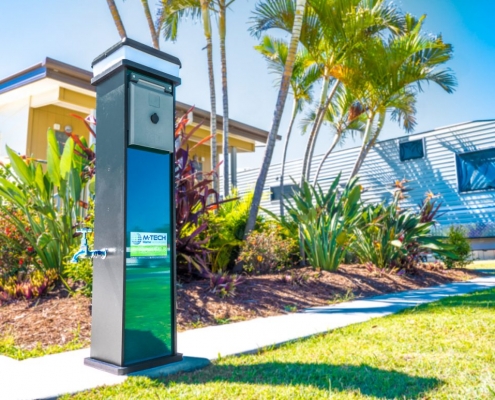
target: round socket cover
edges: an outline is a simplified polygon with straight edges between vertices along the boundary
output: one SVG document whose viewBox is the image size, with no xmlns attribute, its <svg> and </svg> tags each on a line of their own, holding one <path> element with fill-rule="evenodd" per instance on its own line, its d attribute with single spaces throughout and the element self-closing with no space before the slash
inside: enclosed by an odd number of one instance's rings
<svg viewBox="0 0 495 400">
<path fill-rule="evenodd" d="M 150 118 L 152 123 L 155 124 L 157 124 L 159 120 L 159 116 L 155 113 L 153 113 Z"/>
</svg>

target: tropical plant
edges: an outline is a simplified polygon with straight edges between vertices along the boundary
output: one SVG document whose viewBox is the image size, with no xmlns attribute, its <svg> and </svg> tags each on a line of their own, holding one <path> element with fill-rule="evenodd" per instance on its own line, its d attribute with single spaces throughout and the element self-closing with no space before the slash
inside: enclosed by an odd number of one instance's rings
<svg viewBox="0 0 495 400">
<path fill-rule="evenodd" d="M 361 74 L 345 74 L 341 79 L 350 89 L 366 111 L 367 121 L 360 151 L 351 174 L 351 178 L 357 174 L 366 156 L 378 139 L 384 124 L 388 112 L 392 119 L 402 123 L 405 130 L 410 132 L 416 124 L 415 120 L 417 93 L 421 92 L 425 83 L 435 83 L 448 93 L 452 93 L 456 85 L 455 77 L 449 69 L 438 69 L 451 59 L 453 53 L 452 46 L 444 42 L 441 37 L 427 36 L 421 32 L 425 16 L 418 19 L 408 14 L 405 18 L 405 29 L 399 34 L 390 36 L 385 38 L 377 37 L 367 41 L 361 48 L 359 57 L 351 60 L 354 64 L 348 68 L 355 70 L 360 70 Z"/>
<path fill-rule="evenodd" d="M 250 274 L 260 274 L 264 273 L 275 272 L 289 268 L 294 265 L 294 254 L 297 250 L 297 242 L 292 238 L 284 239 L 280 237 L 275 229 L 264 231 L 253 231 L 244 242 L 239 255 L 238 262 L 242 262 L 244 271 Z"/>
<path fill-rule="evenodd" d="M 313 0 L 308 2 L 304 18 L 300 41 L 312 58 L 314 63 L 320 69 L 321 87 L 321 94 L 314 115 L 314 119 L 303 161 L 303 168 L 301 178 L 309 179 L 309 174 L 316 140 L 330 103 L 340 85 L 342 75 L 352 73 L 360 74 L 360 71 L 342 68 L 348 58 L 355 56 L 355 48 L 358 43 L 364 45 L 369 38 L 388 30 L 394 33 L 400 31 L 402 23 L 401 15 L 396 8 L 388 4 L 383 0 L 375 0 L 364 2 L 360 0 Z M 256 8 L 251 31 L 258 35 L 268 29 L 280 29 L 286 32 L 291 32 L 294 15 L 294 3 L 283 0 L 267 0 Z"/>
<path fill-rule="evenodd" d="M 310 65 L 309 54 L 304 50 L 300 50 L 296 55 L 290 82 L 293 100 L 293 105 L 290 123 L 284 139 L 280 176 L 280 215 L 284 215 L 284 187 L 285 169 L 288 147 L 295 120 L 298 114 L 303 110 L 305 103 L 311 103 L 313 87 L 315 83 L 320 77 L 319 69 L 314 65 Z M 264 36 L 260 44 L 255 47 L 266 59 L 269 66 L 269 70 L 277 75 L 276 84 L 280 84 L 280 79 L 284 72 L 288 51 L 288 46 L 286 41 L 268 36 Z"/>
<path fill-rule="evenodd" d="M 214 5 L 212 0 L 186 0 L 174 1 L 162 0 L 158 15 L 157 25 L 163 32 L 164 39 L 175 41 L 178 35 L 178 30 L 181 19 L 190 17 L 193 18 L 201 18 L 206 43 L 208 72 L 210 95 L 210 142 L 211 160 L 212 166 L 216 169 L 218 165 L 216 131 L 217 133 L 216 105 L 216 101 L 213 60 L 212 36 L 211 25 L 211 15 L 214 10 Z M 214 173 L 212 177 L 213 188 L 218 194 L 219 190 L 218 176 Z"/>
<path fill-rule="evenodd" d="M 121 39 L 123 39 L 127 36 L 124 25 L 123 24 L 121 19 L 120 14 L 114 0 L 107 0 L 107 4 L 118 32 Z"/>
<path fill-rule="evenodd" d="M 445 245 L 437 238 L 429 235 L 435 221 L 422 222 L 422 212 L 400 208 L 400 203 L 404 198 L 404 190 L 396 190 L 392 202 L 367 205 L 362 211 L 359 223 L 355 228 L 356 239 L 351 247 L 363 264 L 370 262 L 375 266 L 382 269 L 407 268 L 414 267 L 417 263 L 422 262 L 429 253 L 442 254 L 450 254 L 451 247 Z"/>
<path fill-rule="evenodd" d="M 232 196 L 227 197 L 226 202 L 223 203 L 215 210 L 206 214 L 204 220 L 208 225 L 209 229 L 207 233 L 208 237 L 208 241 L 207 246 L 210 250 L 209 259 L 212 272 L 217 273 L 232 269 L 238 256 L 240 248 L 243 243 L 243 236 L 253 195 L 249 193 L 242 197 L 237 197 L 237 191 L 234 190 Z"/>
<path fill-rule="evenodd" d="M 271 213 L 272 217 L 276 218 L 280 224 L 291 227 L 287 222 L 295 222 L 301 234 L 300 240 L 310 265 L 314 268 L 319 268 L 330 271 L 337 270 L 343 259 L 347 249 L 354 239 L 353 229 L 359 220 L 361 208 L 361 187 L 356 179 L 351 180 L 343 189 L 339 191 L 340 173 L 332 183 L 328 189 L 324 192 L 319 185 L 313 186 L 304 181 L 292 198 L 287 200 L 286 209 L 287 217 L 278 217 Z"/>
<path fill-rule="evenodd" d="M 91 176 L 84 173 L 88 162 L 84 151 L 93 152 L 87 145 L 85 139 L 71 134 L 66 143 L 61 156 L 54 131 L 48 130 L 47 165 L 45 169 L 33 159 L 20 157 L 11 149 L 7 147 L 10 164 L 1 166 L 2 172 L 0 179 L 0 196 L 2 200 L 0 208 L 6 218 L 21 234 L 38 255 L 32 260 L 35 268 L 44 271 L 54 269 L 62 278 L 63 260 L 77 241 L 74 229 L 82 223 L 87 205 L 84 201 L 84 190 Z M 8 207 L 15 207 L 22 216 L 7 213 Z M 24 223 L 23 218 L 28 221 L 28 228 Z"/>
<path fill-rule="evenodd" d="M 238 275 L 234 275 L 226 273 L 209 273 L 210 285 L 210 291 L 217 294 L 221 297 L 234 297 L 236 293 L 237 287 L 245 281 L 244 277 Z"/>
<path fill-rule="evenodd" d="M 326 160 L 338 144 L 342 144 L 348 136 L 352 136 L 364 130 L 363 118 L 365 110 L 359 102 L 355 100 L 354 96 L 345 86 L 341 86 L 338 90 L 336 96 L 330 104 L 325 114 L 325 120 L 330 126 L 333 133 L 333 139 L 329 148 L 323 157 L 318 167 L 313 180 L 313 186 L 317 183 L 318 178 L 322 168 Z"/>
<path fill-rule="evenodd" d="M 276 140 L 289 88 L 290 81 L 296 56 L 297 49 L 303 26 L 303 18 L 306 6 L 306 0 L 296 0 L 292 20 L 291 38 L 289 44 L 288 51 L 276 104 L 271 128 L 267 139 L 267 143 L 265 153 L 260 171 L 255 187 L 254 194 L 244 235 L 245 238 L 254 229 L 264 187 L 269 168 L 272 158 Z M 259 10 L 262 6 L 258 4 L 257 9 Z"/>
<path fill-rule="evenodd" d="M 223 178 L 224 188 L 223 190 L 224 198 L 228 197 L 230 193 L 229 182 L 230 171 L 229 170 L 229 115 L 228 92 L 227 69 L 226 46 L 226 24 L 227 26 L 226 13 L 227 9 L 233 0 L 226 2 L 226 0 L 218 0 L 217 2 L 219 11 L 218 16 L 219 39 L 220 45 L 221 66 L 222 88 L 223 118 L 223 132 L 222 130 L 223 140 L 222 144 L 223 152 Z"/>
<path fill-rule="evenodd" d="M 456 256 L 446 255 L 439 255 L 438 258 L 444 263 L 447 268 L 463 268 L 472 263 L 471 247 L 468 239 L 466 235 L 466 230 L 461 226 L 449 226 L 448 237 L 443 241 L 452 247 L 452 253 Z"/>
</svg>

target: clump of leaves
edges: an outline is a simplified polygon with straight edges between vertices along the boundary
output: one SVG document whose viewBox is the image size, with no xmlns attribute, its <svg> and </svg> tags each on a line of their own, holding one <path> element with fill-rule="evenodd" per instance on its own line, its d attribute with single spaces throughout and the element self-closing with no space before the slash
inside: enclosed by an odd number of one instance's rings
<svg viewBox="0 0 495 400">
<path fill-rule="evenodd" d="M 292 270 L 287 273 L 282 277 L 282 281 L 287 284 L 293 286 L 305 286 L 310 282 L 311 278 L 309 274 L 303 272 L 295 271 L 297 270 Z"/>
<path fill-rule="evenodd" d="M 396 182 L 395 186 L 396 190 L 391 204 L 382 203 L 369 205 L 364 208 L 359 222 L 356 229 L 356 239 L 353 244 L 353 249 L 362 263 L 370 263 L 379 268 L 397 272 L 403 269 L 410 269 L 424 261 L 428 253 L 442 254 L 450 254 L 451 247 L 443 243 L 439 238 L 431 236 L 430 232 L 435 222 L 431 216 L 436 208 L 429 198 L 423 203 L 423 207 L 419 212 L 401 208 L 400 202 L 406 198 L 405 193 L 410 190 L 404 185 L 408 182 L 404 180 Z"/>
<path fill-rule="evenodd" d="M 339 191 L 340 173 L 325 193 L 319 185 L 314 186 L 305 181 L 295 192 L 292 198 L 287 200 L 284 206 L 287 212 L 287 218 L 279 217 L 271 213 L 272 217 L 279 221 L 281 225 L 290 229 L 295 225 L 300 233 L 294 232 L 294 235 L 299 235 L 301 245 L 311 266 L 334 272 L 343 261 L 347 248 L 354 239 L 353 230 L 359 218 L 362 207 L 361 202 L 361 186 L 357 184 L 357 178 L 352 179 Z"/>
<path fill-rule="evenodd" d="M 228 297 L 235 297 L 237 287 L 244 282 L 245 282 L 245 278 L 239 275 L 224 273 L 209 273 L 210 285 L 210 289 L 212 293 L 218 294 L 221 298 Z"/>
<path fill-rule="evenodd" d="M 222 272 L 233 268 L 236 260 L 239 255 L 240 249 L 244 242 L 243 238 L 246 225 L 253 196 L 252 192 L 240 198 L 235 190 L 218 209 L 210 212 L 204 217 L 209 226 L 208 234 L 209 238 L 207 246 L 211 250 L 209 258 L 212 272 Z M 262 218 L 258 217 L 258 224 Z"/>
<path fill-rule="evenodd" d="M 272 228 L 267 231 L 258 232 L 254 231 L 248 236 L 242 247 L 237 261 L 242 264 L 245 272 L 252 274 L 259 274 L 279 271 L 294 266 L 294 259 L 293 255 L 297 245 L 294 239 L 289 238 L 283 239 L 276 233 L 276 228 Z"/>
<path fill-rule="evenodd" d="M 447 255 L 439 255 L 439 259 L 444 263 L 447 268 L 464 268 L 472 262 L 471 251 L 471 247 L 464 228 L 460 226 L 450 226 L 447 238 L 445 239 L 445 243 L 451 246 L 453 255 L 445 254 Z"/>
<path fill-rule="evenodd" d="M 34 270 L 39 270 L 47 274 L 49 270 L 55 269 L 59 278 L 64 278 L 63 261 L 78 240 L 74 231 L 82 219 L 87 205 L 83 200 L 85 188 L 92 176 L 90 167 L 94 159 L 94 152 L 88 146 L 84 138 L 80 138 L 73 134 L 66 134 L 69 136 L 61 155 L 54 131 L 48 130 L 47 164 L 45 168 L 34 159 L 19 156 L 7 146 L 10 163 L 0 167 L 0 210 L 3 219 L 13 226 L 22 238 L 22 243 L 10 242 L 14 247 L 20 244 L 29 248 L 28 252 L 37 255 L 30 258 L 30 267 Z"/>
<path fill-rule="evenodd" d="M 218 209 L 219 203 L 218 193 L 209 186 L 213 181 L 212 176 L 217 172 L 213 171 L 206 173 L 197 170 L 189 155 L 190 150 L 208 141 L 212 136 L 204 138 L 190 149 L 187 144 L 188 139 L 201 127 L 200 123 L 187 134 L 186 130 L 190 109 L 176 124 L 175 136 L 177 145 L 175 151 L 176 162 L 175 169 L 175 180 L 176 188 L 175 192 L 176 210 L 176 245 L 178 261 L 178 274 L 195 274 L 203 275 L 209 272 L 207 263 L 209 252 L 205 245 L 209 242 L 208 236 L 204 237 L 208 228 L 208 223 L 203 218 L 210 209 Z"/>
</svg>

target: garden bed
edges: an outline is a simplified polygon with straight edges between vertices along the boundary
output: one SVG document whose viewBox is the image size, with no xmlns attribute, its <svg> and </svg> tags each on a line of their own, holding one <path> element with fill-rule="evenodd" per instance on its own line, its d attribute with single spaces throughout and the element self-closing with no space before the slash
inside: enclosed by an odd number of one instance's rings
<svg viewBox="0 0 495 400">
<path fill-rule="evenodd" d="M 300 284 L 288 283 L 283 273 L 253 277 L 247 277 L 245 282 L 238 287 L 235 297 L 220 298 L 217 294 L 211 292 L 208 281 L 195 281 L 178 285 L 178 323 L 179 331 L 293 312 L 307 307 L 328 305 L 337 302 L 389 293 L 415 289 L 469 279 L 479 276 L 479 272 L 465 269 L 437 270 L 418 268 L 413 275 L 391 275 L 374 273 L 362 266 L 354 265 L 341 266 L 338 272 L 331 273 L 323 271 L 319 273 L 309 268 L 297 270 L 298 275 L 304 275 L 307 281 Z M 13 337 L 16 345 L 25 350 L 41 346 L 63 345 L 77 339 L 81 345 L 89 344 L 90 330 L 90 300 L 82 296 L 69 297 L 64 289 L 60 288 L 54 292 L 39 299 L 16 301 L 0 306 L 0 338 L 8 336 Z"/>
</svg>

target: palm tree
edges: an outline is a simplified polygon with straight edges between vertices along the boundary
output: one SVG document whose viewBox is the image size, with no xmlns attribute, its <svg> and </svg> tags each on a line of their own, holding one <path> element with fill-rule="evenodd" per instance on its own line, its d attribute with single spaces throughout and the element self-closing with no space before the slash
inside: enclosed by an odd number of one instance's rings
<svg viewBox="0 0 495 400">
<path fill-rule="evenodd" d="M 384 39 L 376 38 L 367 44 L 355 68 L 359 68 L 363 73 L 359 76 L 355 76 L 346 83 L 366 109 L 367 120 L 361 148 L 350 177 L 354 177 L 359 171 L 367 154 L 377 141 L 384 124 L 388 112 L 392 119 L 402 123 L 404 128 L 408 132 L 412 131 L 416 123 L 415 119 L 417 94 L 422 91 L 424 83 L 434 83 L 438 85 L 448 93 L 452 93 L 457 83 L 455 77 L 450 69 L 437 69 L 452 58 L 453 53 L 452 46 L 443 42 L 442 37 L 433 37 L 422 34 L 421 29 L 426 16 L 422 16 L 419 20 L 407 14 L 406 19 L 406 28 L 402 34 Z"/>
<path fill-rule="evenodd" d="M 210 141 L 211 160 L 212 168 L 216 169 L 218 166 L 216 133 L 217 132 L 216 113 L 216 100 L 213 61 L 212 36 L 211 25 L 211 14 L 213 11 L 213 5 L 211 0 L 162 0 L 161 7 L 159 12 L 157 25 L 163 30 L 163 35 L 165 39 L 174 41 L 177 39 L 179 23 L 181 19 L 189 17 L 196 18 L 201 18 L 203 26 L 203 30 L 206 41 L 207 58 L 209 82 L 210 94 L 210 130 L 212 137 Z M 218 193 L 219 189 L 218 175 L 214 173 L 213 182 L 213 187 Z"/>
<path fill-rule="evenodd" d="M 231 4 L 233 0 L 227 4 L 225 0 L 218 0 L 219 16 L 218 22 L 219 26 L 219 31 L 221 63 L 222 89 L 223 113 L 223 129 L 222 133 L 223 137 L 223 141 L 222 145 L 223 149 L 223 165 L 224 187 L 224 198 L 226 198 L 230 195 L 229 182 L 229 109 L 228 96 L 226 50 L 225 39 L 226 41 L 226 15 L 227 7 Z"/>
<path fill-rule="evenodd" d="M 320 77 L 320 71 L 311 61 L 309 54 L 303 49 L 297 52 L 290 81 L 290 88 L 292 92 L 293 100 L 292 114 L 288 129 L 283 144 L 283 154 L 281 163 L 280 180 L 280 214 L 284 216 L 284 187 L 285 167 L 289 142 L 295 120 L 298 114 L 303 110 L 304 104 L 312 102 L 312 93 L 314 84 Z M 264 36 L 260 44 L 255 47 L 265 58 L 268 61 L 269 69 L 279 77 L 275 80 L 276 84 L 280 84 L 280 78 L 283 74 L 288 52 L 288 45 L 286 41 L 273 38 L 269 36 Z"/>
<path fill-rule="evenodd" d="M 387 31 L 394 33 L 400 32 L 403 23 L 401 15 L 395 7 L 386 4 L 386 0 L 312 0 L 308 5 L 301 37 L 301 43 L 311 55 L 321 70 L 322 86 L 321 94 L 304 157 L 302 174 L 301 179 L 308 179 L 315 145 L 322 124 L 325 118 L 325 114 L 340 84 L 338 77 L 342 68 L 342 64 L 354 51 L 356 45 L 364 42 L 375 35 L 379 35 Z M 290 32 L 293 9 L 288 5 L 286 0 L 268 0 L 265 7 L 255 13 L 255 23 L 251 29 L 255 33 L 275 28 Z"/>
<path fill-rule="evenodd" d="M 253 198 L 245 231 L 245 238 L 253 229 L 255 224 L 268 171 L 272 158 L 278 132 L 288 92 L 297 50 L 303 26 L 303 17 L 305 13 L 306 5 L 306 0 L 295 0 L 295 5 L 291 2 L 294 7 L 291 37 L 286 61 L 276 104 L 271 127 L 268 137 L 264 158 L 256 184 Z M 264 7 L 261 3 L 257 8 Z"/>
<path fill-rule="evenodd" d="M 159 43 L 159 39 L 158 30 L 153 21 L 153 19 L 151 15 L 150 8 L 148 2 L 148 0 L 141 0 L 147 22 L 152 40 L 153 47 L 158 50 L 160 49 Z"/>
<path fill-rule="evenodd" d="M 336 95 L 334 100 L 330 105 L 325 115 L 325 121 L 330 125 L 333 132 L 333 139 L 329 148 L 323 157 L 318 167 L 313 180 L 313 185 L 316 185 L 321 170 L 326 160 L 338 144 L 342 143 L 349 135 L 353 136 L 357 133 L 364 131 L 365 111 L 361 104 L 357 101 L 351 91 L 343 85 Z"/>
<path fill-rule="evenodd" d="M 107 0 L 107 3 L 114 22 L 118 31 L 120 37 L 123 39 L 127 37 L 124 25 L 123 25 L 119 12 L 117 8 L 114 0 Z"/>
</svg>

